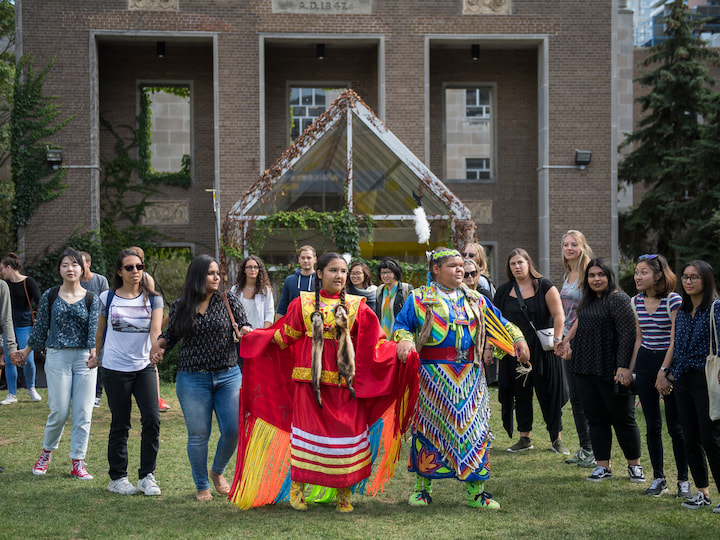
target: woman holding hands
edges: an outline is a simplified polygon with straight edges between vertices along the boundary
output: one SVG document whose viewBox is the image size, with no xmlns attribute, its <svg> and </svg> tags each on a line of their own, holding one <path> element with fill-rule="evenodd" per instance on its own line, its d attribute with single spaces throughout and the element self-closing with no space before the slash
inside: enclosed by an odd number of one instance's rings
<svg viewBox="0 0 720 540">
<path fill-rule="evenodd" d="M 108 445 L 108 457 L 110 482 L 107 489 L 111 492 L 130 496 L 139 490 L 149 496 L 162 494 L 154 477 L 159 442 L 160 417 L 159 413 L 155 362 L 150 360 L 150 347 L 160 334 L 163 315 L 163 300 L 148 285 L 141 257 L 136 251 L 125 249 L 119 254 L 115 267 L 113 289 L 100 294 L 101 307 L 96 338 L 98 349 L 102 348 L 102 377 L 112 417 Z M 128 461 L 127 442 L 131 421 L 132 399 L 133 395 L 141 415 L 142 428 L 137 490 L 129 481 L 127 470 Z"/>
<path fill-rule="evenodd" d="M 72 407 L 72 427 L 70 457 L 72 461 L 71 476 L 81 480 L 93 480 L 92 476 L 87 472 L 84 461 L 88 445 L 97 377 L 95 340 L 98 316 L 98 299 L 94 294 L 82 288 L 80 280 L 84 272 L 82 258 L 77 251 L 69 248 L 60 253 L 57 269 L 62 279 L 62 285 L 45 291 L 40 300 L 37 318 L 30 335 L 27 346 L 21 351 L 20 362 L 25 363 L 31 350 L 46 348 L 45 370 L 47 375 L 49 416 L 45 428 L 42 452 L 32 471 L 34 475 L 45 475 L 53 452 L 58 446 Z"/>
<path fill-rule="evenodd" d="M 219 291 L 221 279 L 219 263 L 208 255 L 199 255 L 193 259 L 188 268 L 182 296 L 172 304 L 169 314 L 169 325 L 152 347 L 150 358 L 157 362 L 161 361 L 165 351 L 171 349 L 180 341 L 181 345 L 177 368 L 176 391 L 183 413 L 188 433 L 187 449 L 198 501 L 212 500 L 207 468 L 208 448 L 214 410 L 221 434 L 210 473 L 216 492 L 226 496 L 231 488 L 222 474 L 236 449 L 238 440 L 238 418 L 241 377 L 234 335 L 233 321 L 237 324 L 243 334 L 252 331 L 240 301 L 231 291 L 226 294 Z"/>
</svg>

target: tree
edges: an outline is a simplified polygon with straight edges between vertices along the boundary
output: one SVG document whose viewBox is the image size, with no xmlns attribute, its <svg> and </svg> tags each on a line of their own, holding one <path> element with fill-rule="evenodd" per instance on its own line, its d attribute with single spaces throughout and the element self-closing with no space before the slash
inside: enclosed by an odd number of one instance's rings
<svg viewBox="0 0 720 540">
<path fill-rule="evenodd" d="M 14 27 L 14 3 L 9 0 L 0 0 L 0 248 L 3 252 L 15 250 L 15 236 L 11 221 L 11 208 L 13 199 L 14 187 L 9 175 L 4 166 L 7 162 L 10 155 L 10 116 L 15 68 L 14 44 L 15 40 Z"/>
<path fill-rule="evenodd" d="M 12 176 L 15 188 L 12 223 L 14 228 L 24 227 L 37 207 L 41 204 L 53 200 L 63 193 L 66 186 L 63 182 L 66 172 L 65 168 L 51 169 L 47 166 L 45 154 L 47 146 L 43 141 L 65 127 L 75 116 L 58 121 L 61 112 L 59 106 L 53 103 L 56 96 L 44 96 L 43 86 L 48 73 L 54 62 L 55 58 L 41 71 L 36 74 L 33 70 L 33 55 L 24 55 L 19 62 L 16 69 L 11 120 L 11 140 Z M 24 82 L 21 77 L 27 65 L 27 72 Z"/>
<path fill-rule="evenodd" d="M 667 256 L 672 267 L 678 268 L 683 261 L 693 258 L 718 259 L 718 255 L 706 249 L 712 215 L 720 202 L 720 186 L 717 169 L 708 168 L 711 162 L 717 163 L 717 156 L 712 156 L 712 150 L 718 151 L 718 139 L 712 140 L 714 130 L 718 133 L 718 93 L 712 89 L 715 81 L 709 74 L 708 63 L 720 63 L 720 54 L 706 47 L 704 42 L 692 34 L 704 21 L 693 20 L 684 0 L 675 0 L 666 6 L 668 13 L 665 18 L 666 38 L 650 49 L 650 54 L 641 64 L 642 68 L 655 67 L 653 71 L 643 72 L 637 80 L 652 91 L 635 99 L 641 106 L 643 115 L 636 130 L 629 134 L 621 146 L 634 148 L 619 165 L 619 179 L 632 184 L 644 183 L 649 189 L 637 207 L 631 209 L 622 222 L 622 241 L 629 256 L 644 252 L 661 253 Z"/>
</svg>

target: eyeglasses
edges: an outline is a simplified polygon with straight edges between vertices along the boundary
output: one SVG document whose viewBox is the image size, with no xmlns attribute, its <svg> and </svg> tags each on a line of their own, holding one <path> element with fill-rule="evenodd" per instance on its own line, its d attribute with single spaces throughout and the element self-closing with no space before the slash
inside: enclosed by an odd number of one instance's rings
<svg viewBox="0 0 720 540">
<path fill-rule="evenodd" d="M 249 270 L 259 270 L 259 266 L 252 266 L 248 265 L 244 267 L 246 268 L 244 269 Z"/>
<path fill-rule="evenodd" d="M 383 275 L 395 275 L 393 274 L 395 273 L 390 270 L 381 270 L 380 273 L 381 277 Z"/>
<path fill-rule="evenodd" d="M 701 277 L 697 275 L 693 275 L 687 276 L 688 275 L 685 275 L 681 276 L 681 281 L 685 283 L 694 283 L 698 282 L 701 278 Z"/>
<path fill-rule="evenodd" d="M 643 254 L 637 259 L 640 261 L 647 260 L 651 260 L 656 258 L 659 256 L 656 254 Z"/>
<path fill-rule="evenodd" d="M 464 278 L 474 277 L 477 275 L 477 271 L 475 269 L 474 271 L 468 272 L 464 272 Z"/>
<path fill-rule="evenodd" d="M 363 277 L 364 275 L 364 273 L 362 272 L 352 272 L 351 271 L 350 276 L 355 277 Z"/>
<path fill-rule="evenodd" d="M 463 258 L 475 258 L 476 256 L 476 254 L 474 253 L 466 252 L 461 254 Z"/>
<path fill-rule="evenodd" d="M 132 272 L 133 270 L 142 271 L 144 270 L 145 266 L 144 264 L 138 264 L 136 265 L 125 265 L 123 266 L 124 270 L 128 272 Z"/>
</svg>

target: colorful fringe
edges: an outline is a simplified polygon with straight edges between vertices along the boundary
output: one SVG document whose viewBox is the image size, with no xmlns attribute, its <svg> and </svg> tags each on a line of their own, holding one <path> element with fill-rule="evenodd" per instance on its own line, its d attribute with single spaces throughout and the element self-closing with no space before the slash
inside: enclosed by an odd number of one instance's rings
<svg viewBox="0 0 720 540">
<path fill-rule="evenodd" d="M 248 509 L 252 507 L 275 503 L 286 499 L 289 495 L 290 481 L 290 434 L 267 423 L 257 417 L 248 427 L 248 440 L 245 454 L 242 461 L 242 475 L 238 483 L 234 482 L 229 499 L 241 509 Z"/>
<path fill-rule="evenodd" d="M 424 364 L 421 370 L 420 384 L 421 388 L 415 430 L 423 435 L 441 453 L 448 465 L 454 469 L 458 478 L 462 480 L 485 463 L 485 449 L 483 445 L 489 429 L 489 398 L 483 371 L 472 364 Z"/>
</svg>

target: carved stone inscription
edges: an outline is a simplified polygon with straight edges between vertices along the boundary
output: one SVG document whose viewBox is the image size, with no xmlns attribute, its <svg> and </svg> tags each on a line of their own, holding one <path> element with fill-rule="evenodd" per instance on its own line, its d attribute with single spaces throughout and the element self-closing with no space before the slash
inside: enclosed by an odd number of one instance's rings
<svg viewBox="0 0 720 540">
<path fill-rule="evenodd" d="M 341 14 L 372 14 L 372 0 L 272 0 L 272 13 L 305 14 L 332 15 Z"/>
<path fill-rule="evenodd" d="M 128 10 L 162 11 L 177 11 L 179 7 L 179 0 L 128 0 Z"/>
<path fill-rule="evenodd" d="M 473 221 L 478 224 L 492 224 L 492 200 L 478 200 L 476 201 L 470 201 L 466 202 L 466 206 L 470 209 Z"/>
<path fill-rule="evenodd" d="M 463 15 L 507 15 L 511 14 L 511 0 L 463 0 Z"/>
<path fill-rule="evenodd" d="M 145 212 L 142 221 L 142 225 L 184 225 L 189 224 L 189 205 L 187 200 L 181 201 L 149 201 L 151 204 L 145 208 Z"/>
</svg>

